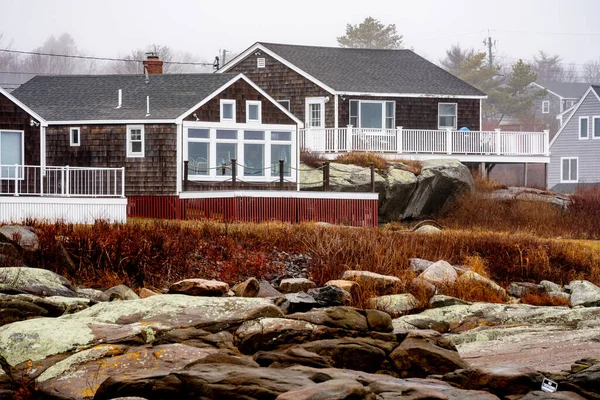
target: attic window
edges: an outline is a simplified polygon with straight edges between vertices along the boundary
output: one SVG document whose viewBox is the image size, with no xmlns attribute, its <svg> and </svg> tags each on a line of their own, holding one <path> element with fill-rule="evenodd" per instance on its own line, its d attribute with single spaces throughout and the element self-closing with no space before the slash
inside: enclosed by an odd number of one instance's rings
<svg viewBox="0 0 600 400">
<path fill-rule="evenodd" d="M 80 146 L 80 128 L 78 127 L 71 127 L 70 130 L 70 146 Z"/>
<path fill-rule="evenodd" d="M 265 68 L 266 62 L 264 57 L 260 57 L 262 58 L 257 58 L 257 68 Z"/>
<path fill-rule="evenodd" d="M 542 104 L 542 113 L 547 114 L 549 113 L 549 109 L 550 103 L 549 101 L 543 101 Z"/>
</svg>

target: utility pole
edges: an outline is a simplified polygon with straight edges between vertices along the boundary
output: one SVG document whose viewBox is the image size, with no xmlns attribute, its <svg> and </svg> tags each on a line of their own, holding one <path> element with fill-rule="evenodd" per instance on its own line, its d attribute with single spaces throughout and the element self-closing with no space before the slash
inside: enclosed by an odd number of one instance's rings
<svg viewBox="0 0 600 400">
<path fill-rule="evenodd" d="M 487 45 L 488 49 L 488 58 L 489 66 L 493 66 L 493 59 L 492 46 L 493 44 L 492 39 L 488 30 L 488 36 L 483 42 L 484 45 Z"/>
<path fill-rule="evenodd" d="M 221 52 L 222 52 L 221 65 L 222 66 L 224 66 L 226 63 L 226 53 L 231 53 L 231 51 L 224 49 L 222 49 Z"/>
</svg>

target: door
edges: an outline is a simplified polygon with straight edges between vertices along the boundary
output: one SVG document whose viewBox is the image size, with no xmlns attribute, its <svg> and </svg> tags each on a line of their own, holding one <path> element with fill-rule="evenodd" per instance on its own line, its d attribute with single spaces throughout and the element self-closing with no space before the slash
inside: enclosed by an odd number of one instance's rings
<svg viewBox="0 0 600 400">
<path fill-rule="evenodd" d="M 306 98 L 305 117 L 306 134 L 304 146 L 310 150 L 315 151 L 326 151 L 325 118 L 325 98 L 321 97 L 316 97 L 314 98 Z"/>
</svg>

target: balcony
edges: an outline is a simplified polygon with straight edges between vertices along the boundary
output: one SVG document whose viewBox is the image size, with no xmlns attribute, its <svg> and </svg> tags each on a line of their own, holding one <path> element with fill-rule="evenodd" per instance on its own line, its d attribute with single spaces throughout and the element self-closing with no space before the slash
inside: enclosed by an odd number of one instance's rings
<svg viewBox="0 0 600 400">
<path fill-rule="evenodd" d="M 549 131 L 537 132 L 510 132 L 497 129 L 493 131 L 434 130 L 404 129 L 400 127 L 394 129 L 377 129 L 355 128 L 349 126 L 342 128 L 318 128 L 300 129 L 299 134 L 300 146 L 302 150 L 322 153 L 329 158 L 335 158 L 336 154 L 354 151 L 380 153 L 390 159 L 399 158 L 421 159 L 444 158 L 456 158 L 464 162 L 502 162 L 513 163 L 518 162 L 549 163 Z"/>
</svg>

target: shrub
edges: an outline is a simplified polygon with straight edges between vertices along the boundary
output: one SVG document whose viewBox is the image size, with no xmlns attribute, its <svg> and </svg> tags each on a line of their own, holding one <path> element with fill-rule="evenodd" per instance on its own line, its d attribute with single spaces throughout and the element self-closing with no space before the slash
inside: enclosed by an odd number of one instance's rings
<svg viewBox="0 0 600 400">
<path fill-rule="evenodd" d="M 340 155 L 335 161 L 335 162 L 343 164 L 350 164 L 365 167 L 369 167 L 373 164 L 377 170 L 385 170 L 388 164 L 386 160 L 382 157 L 374 153 L 364 152 L 351 152 Z"/>
<path fill-rule="evenodd" d="M 402 164 L 400 164 L 399 168 L 412 173 L 418 176 L 421 172 L 423 164 L 421 161 L 417 160 L 411 160 L 403 159 L 398 161 Z"/>
<path fill-rule="evenodd" d="M 321 153 L 314 152 L 310 151 L 304 151 L 304 150 L 300 152 L 300 162 L 310 167 L 315 168 L 321 167 L 326 160 Z"/>
</svg>

